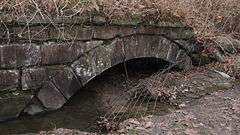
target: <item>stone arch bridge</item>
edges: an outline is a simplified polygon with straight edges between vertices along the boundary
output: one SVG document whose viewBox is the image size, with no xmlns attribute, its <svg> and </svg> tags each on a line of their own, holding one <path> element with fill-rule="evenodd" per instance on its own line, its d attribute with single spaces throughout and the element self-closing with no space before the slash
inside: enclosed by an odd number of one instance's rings
<svg viewBox="0 0 240 135">
<path fill-rule="evenodd" d="M 160 23 L 156 25 L 136 25 L 128 23 L 124 24 L 100 22 L 98 21 L 85 21 L 79 20 L 70 22 L 82 22 L 80 23 L 70 23 L 67 21 L 56 20 L 54 25 L 49 22 L 39 20 L 28 24 L 21 22 L 10 22 L 2 23 L 0 29 L 0 117 L 0 121 L 17 117 L 20 113 L 24 111 L 32 114 L 33 109 L 41 111 L 53 110 L 61 108 L 67 101 L 72 96 L 93 78 L 109 68 L 122 62 L 137 58 L 152 57 L 161 59 L 170 63 L 175 63 L 178 67 L 182 69 L 191 67 L 191 61 L 190 54 L 195 52 L 195 46 L 193 42 L 193 33 L 191 28 L 176 23 Z"/>
</svg>

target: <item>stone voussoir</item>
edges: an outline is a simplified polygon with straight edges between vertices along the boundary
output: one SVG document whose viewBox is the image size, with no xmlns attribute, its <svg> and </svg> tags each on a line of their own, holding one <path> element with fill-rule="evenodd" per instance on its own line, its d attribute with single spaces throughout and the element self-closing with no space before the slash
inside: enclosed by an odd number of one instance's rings
<svg viewBox="0 0 240 135">
<path fill-rule="evenodd" d="M 184 50 L 179 50 L 177 54 L 176 59 L 177 65 L 180 69 L 187 70 L 191 69 L 193 65 L 192 62 L 191 58 L 190 58 Z"/>
<path fill-rule="evenodd" d="M 94 49 L 85 54 L 76 61 L 71 65 L 74 70 L 74 71 L 79 78 L 80 78 L 81 82 L 83 85 L 85 84 L 94 77 L 96 76 L 105 70 L 111 67 L 112 63 L 111 58 L 113 46 L 102 46 Z"/>
<path fill-rule="evenodd" d="M 56 88 L 60 91 L 65 98 L 68 99 L 76 93 L 82 86 L 81 81 L 79 81 L 77 76 L 75 74 L 73 70 L 69 67 L 49 67 L 47 68 L 46 69 L 48 78 L 50 82 L 54 84 Z"/>
<path fill-rule="evenodd" d="M 40 101 L 41 101 L 44 106 L 45 107 L 49 110 L 55 110 L 60 108 L 66 103 L 66 99 L 61 93 L 54 85 L 53 83 L 49 82 L 48 82 L 44 84 L 42 88 L 38 93 L 37 96 Z"/>
</svg>

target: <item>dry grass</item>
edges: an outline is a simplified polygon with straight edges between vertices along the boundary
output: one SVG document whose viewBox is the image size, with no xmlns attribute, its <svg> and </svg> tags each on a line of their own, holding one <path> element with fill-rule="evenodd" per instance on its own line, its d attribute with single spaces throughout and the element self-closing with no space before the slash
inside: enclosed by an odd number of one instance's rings
<svg viewBox="0 0 240 135">
<path fill-rule="evenodd" d="M 240 19 L 240 4 L 239 0 L 0 0 L 0 15 L 8 14 L 8 15 L 15 19 L 19 17 L 25 17 L 27 22 L 36 16 L 41 16 L 43 19 L 47 16 L 55 17 L 64 16 L 79 16 L 85 14 L 100 14 L 110 20 L 114 18 L 140 18 L 148 21 L 151 20 L 170 20 L 174 21 L 173 17 L 178 19 L 190 26 L 193 27 L 197 36 L 199 41 L 213 40 L 217 35 L 224 34 L 229 34 L 239 39 L 240 39 L 240 27 L 239 23 Z"/>
</svg>

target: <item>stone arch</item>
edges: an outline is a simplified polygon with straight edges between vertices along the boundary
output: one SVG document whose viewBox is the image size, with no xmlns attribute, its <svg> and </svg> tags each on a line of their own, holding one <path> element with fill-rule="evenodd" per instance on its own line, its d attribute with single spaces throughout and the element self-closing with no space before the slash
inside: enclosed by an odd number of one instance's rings
<svg viewBox="0 0 240 135">
<path fill-rule="evenodd" d="M 119 37 L 114 39 L 110 42 L 106 42 L 98 40 L 87 42 L 87 46 L 91 48 L 75 60 L 71 65 L 67 66 L 58 67 L 57 69 L 52 69 L 50 68 L 46 70 L 48 78 L 46 82 L 40 90 L 37 95 L 38 98 L 41 102 L 47 109 L 54 110 L 62 107 L 70 97 L 74 95 L 77 91 L 95 77 L 110 68 L 125 61 L 140 58 L 157 58 L 171 63 L 175 63 L 180 60 L 181 60 L 183 64 L 189 64 L 189 58 L 185 51 L 181 50 L 178 45 L 165 38 L 161 36 L 151 35 L 129 35 L 131 36 Z"/>
<path fill-rule="evenodd" d="M 149 57 L 161 59 L 171 63 L 175 63 L 178 61 L 183 61 L 177 65 L 182 68 L 185 68 L 185 65 L 191 65 L 191 61 L 185 50 L 184 50 L 176 43 L 164 37 L 165 36 L 146 34 L 130 34 L 132 35 L 119 36 L 108 40 L 98 39 L 86 41 L 87 42 L 80 41 L 73 43 L 58 43 L 52 42 L 46 43 L 42 46 L 34 43 L 30 44 L 13 44 L 6 46 L 2 46 L 0 49 L 0 53 L 5 52 L 1 56 L 2 57 L 1 66 L 5 69 L 0 72 L 1 77 L 8 76 L 6 86 L 8 88 L 21 90 L 19 95 L 21 95 L 30 90 L 34 92 L 27 96 L 27 101 L 22 104 L 17 111 L 14 117 L 18 116 L 22 109 L 25 108 L 25 111 L 31 114 L 38 113 L 35 108 L 37 107 L 39 111 L 50 110 L 55 110 L 60 108 L 80 89 L 91 80 L 106 70 L 116 65 L 132 59 L 141 58 L 147 58 Z M 10 57 L 7 52 L 13 50 L 15 51 Z M 3 112 L 8 114 L 8 110 Z M 28 104 L 27 108 L 24 107 Z"/>
<path fill-rule="evenodd" d="M 8 24 L 9 28 L 1 27 L 4 31 L 0 36 L 1 43 L 0 46 L 0 92 L 3 91 L 0 96 L 4 98 L 0 100 L 1 104 L 0 121 L 5 119 L 17 117 L 23 109 L 29 113 L 35 113 L 33 108 L 37 106 L 39 111 L 46 110 L 55 110 L 62 107 L 66 102 L 70 98 L 83 86 L 92 79 L 113 66 L 126 61 L 138 58 L 142 58 L 151 57 L 174 63 L 181 61 L 178 65 L 181 69 L 191 65 L 191 61 L 187 53 L 191 54 L 196 50 L 195 45 L 191 41 L 194 39 L 192 29 L 183 25 L 165 23 L 161 23 L 156 26 L 150 25 L 136 25 L 130 24 L 126 25 L 120 24 L 110 24 L 102 25 L 96 23 L 90 24 L 86 23 L 82 24 L 62 25 L 64 22 L 59 23 L 57 27 L 52 27 L 51 22 L 44 22 L 43 26 L 38 23 L 31 24 L 30 29 L 25 29 L 25 22 L 20 25 L 16 25 Z M 9 29 L 11 31 L 10 35 L 7 34 Z M 31 36 L 31 42 L 28 41 Z"/>
<path fill-rule="evenodd" d="M 83 85 L 90 81 L 91 79 L 100 74 L 111 67 L 129 60 L 139 58 L 144 58 L 149 57 L 158 58 L 166 61 L 171 63 L 175 63 L 181 59 L 188 57 L 185 51 L 181 50 L 178 45 L 165 38 L 161 36 L 141 35 L 133 35 L 131 36 L 115 38 L 112 42 L 105 44 L 102 41 L 99 46 L 86 53 L 71 65 L 77 75 L 80 79 Z M 99 41 L 95 41 L 95 43 L 99 43 Z"/>
</svg>

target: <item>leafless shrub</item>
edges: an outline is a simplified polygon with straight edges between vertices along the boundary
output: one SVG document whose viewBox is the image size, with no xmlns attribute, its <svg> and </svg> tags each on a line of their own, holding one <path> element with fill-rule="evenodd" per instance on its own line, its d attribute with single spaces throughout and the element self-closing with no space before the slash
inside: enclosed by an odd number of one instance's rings
<svg viewBox="0 0 240 135">
<path fill-rule="evenodd" d="M 169 73 L 165 74 L 157 74 L 149 77 L 140 81 L 140 83 L 129 90 L 130 93 L 134 93 L 133 97 L 131 98 L 137 98 L 140 96 L 138 95 L 143 96 L 147 95 L 148 96 L 154 100 L 156 100 L 156 98 L 163 99 L 170 98 L 175 91 L 173 87 L 170 86 L 173 86 L 175 82 L 171 80 L 175 80 L 177 78 L 176 74 L 174 75 L 171 73 Z"/>
<path fill-rule="evenodd" d="M 236 37 L 236 38 L 240 38 L 240 27 L 239 23 L 240 13 L 240 5 L 239 0 L 0 0 L 0 13 L 1 17 L 5 15 L 12 18 L 16 20 L 23 17 L 28 21 L 35 17 L 40 15 L 43 18 L 50 17 L 58 17 L 62 16 L 65 17 L 80 16 L 86 14 L 100 14 L 109 19 L 110 20 L 116 18 L 139 18 L 147 20 L 159 20 L 157 21 L 168 20 L 174 21 L 177 19 L 190 26 L 194 28 L 195 33 L 199 40 L 200 41 L 213 40 L 217 35 L 224 34 L 229 34 Z"/>
</svg>

